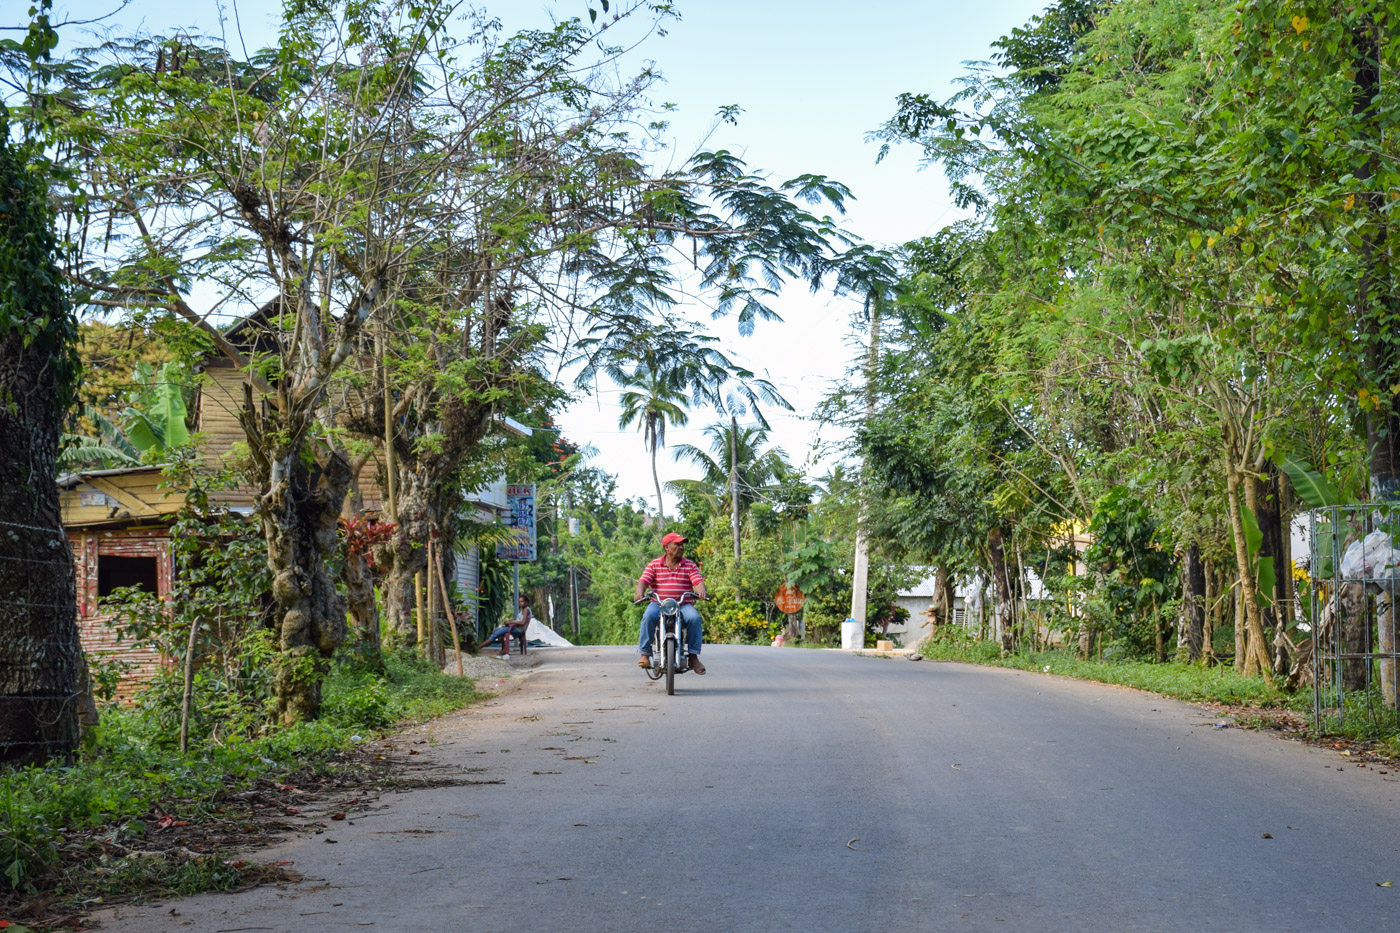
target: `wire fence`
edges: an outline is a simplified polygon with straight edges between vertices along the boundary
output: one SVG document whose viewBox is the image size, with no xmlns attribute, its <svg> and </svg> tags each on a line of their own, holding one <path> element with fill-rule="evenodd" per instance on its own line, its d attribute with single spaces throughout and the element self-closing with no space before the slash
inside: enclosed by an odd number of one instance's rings
<svg viewBox="0 0 1400 933">
<path fill-rule="evenodd" d="M 76 627 L 77 600 L 56 602 L 54 590 L 73 594 L 74 562 L 63 529 L 0 519 L 0 660 L 0 764 L 34 761 L 70 752 L 78 743 L 78 716 L 86 702 L 82 650 Z"/>
<path fill-rule="evenodd" d="M 1311 592 L 1308 623 L 1312 631 L 1314 671 L 1314 721 L 1316 727 L 1340 728 L 1358 720 L 1376 728 L 1400 728 L 1400 641 L 1397 637 L 1396 593 L 1400 588 L 1400 507 L 1390 503 L 1372 503 L 1352 506 L 1333 506 L 1310 511 L 1309 585 Z"/>
</svg>

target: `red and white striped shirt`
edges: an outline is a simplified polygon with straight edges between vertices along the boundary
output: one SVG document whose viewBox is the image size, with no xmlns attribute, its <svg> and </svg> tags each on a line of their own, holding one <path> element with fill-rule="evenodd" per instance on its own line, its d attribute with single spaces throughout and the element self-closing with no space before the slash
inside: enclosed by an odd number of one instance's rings
<svg viewBox="0 0 1400 933">
<path fill-rule="evenodd" d="M 687 558 L 682 558 L 677 567 L 673 569 L 666 566 L 665 556 L 654 559 L 647 565 L 640 578 L 641 584 L 654 590 L 661 599 L 671 598 L 680 599 L 682 595 L 697 588 L 703 584 L 703 577 L 697 564 Z M 694 597 L 686 597 L 685 602 L 692 602 Z"/>
</svg>

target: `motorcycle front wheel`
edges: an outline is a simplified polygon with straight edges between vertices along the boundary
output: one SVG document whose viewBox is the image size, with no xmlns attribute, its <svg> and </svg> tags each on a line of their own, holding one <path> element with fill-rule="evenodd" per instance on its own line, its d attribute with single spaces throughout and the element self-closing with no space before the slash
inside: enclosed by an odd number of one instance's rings
<svg viewBox="0 0 1400 933">
<path fill-rule="evenodd" d="M 674 639 L 668 638 L 665 643 L 664 656 L 664 666 L 666 682 L 666 690 L 668 695 L 674 695 L 674 684 L 676 669 L 676 643 Z"/>
</svg>

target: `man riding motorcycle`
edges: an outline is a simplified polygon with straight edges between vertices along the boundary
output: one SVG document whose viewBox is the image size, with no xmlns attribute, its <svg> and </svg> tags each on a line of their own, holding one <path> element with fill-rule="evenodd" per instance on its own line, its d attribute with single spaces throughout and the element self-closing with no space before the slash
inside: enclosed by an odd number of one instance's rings
<svg viewBox="0 0 1400 933">
<path fill-rule="evenodd" d="M 707 672 L 700 660 L 702 625 L 701 616 L 693 604 L 692 598 L 708 598 L 699 566 L 684 556 L 685 537 L 676 533 L 668 533 L 662 539 L 663 555 L 647 565 L 637 583 L 634 601 L 640 601 L 649 586 L 660 599 L 674 598 L 681 602 L 680 615 L 690 670 L 698 674 Z M 639 645 L 640 655 L 638 666 L 647 669 L 651 663 L 650 651 L 660 616 L 659 601 L 650 601 L 643 613 Z"/>
</svg>

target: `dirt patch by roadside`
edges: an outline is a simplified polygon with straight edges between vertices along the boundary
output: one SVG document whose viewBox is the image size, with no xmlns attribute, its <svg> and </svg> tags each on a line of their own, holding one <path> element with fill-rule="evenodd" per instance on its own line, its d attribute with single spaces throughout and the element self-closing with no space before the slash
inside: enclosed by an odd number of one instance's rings
<svg viewBox="0 0 1400 933">
<path fill-rule="evenodd" d="M 1380 774 L 1400 773 L 1400 762 L 1387 753 L 1380 743 L 1361 741 L 1334 736 L 1319 736 L 1313 733 L 1310 717 L 1295 711 L 1277 708 L 1208 703 L 1201 706 L 1222 722 L 1228 717 L 1232 726 L 1274 733 L 1287 740 L 1294 741 L 1335 752 L 1338 757 L 1338 771 L 1348 766 L 1365 768 L 1374 766 Z"/>
</svg>

